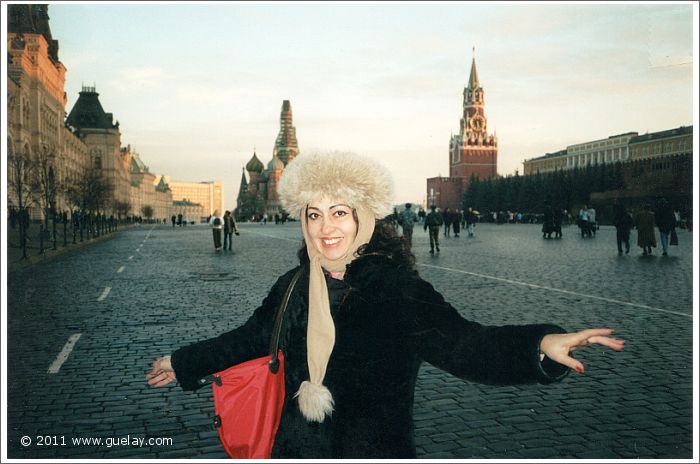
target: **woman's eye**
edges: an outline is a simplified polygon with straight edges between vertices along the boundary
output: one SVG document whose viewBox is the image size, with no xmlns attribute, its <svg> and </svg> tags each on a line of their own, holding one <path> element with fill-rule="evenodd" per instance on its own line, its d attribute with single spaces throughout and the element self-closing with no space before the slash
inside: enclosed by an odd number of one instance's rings
<svg viewBox="0 0 700 464">
<path fill-rule="evenodd" d="M 313 220 L 317 219 L 319 216 L 319 214 L 317 213 L 309 213 L 308 215 L 308 219 Z"/>
<path fill-rule="evenodd" d="M 341 217 L 343 217 L 347 215 L 348 213 L 345 211 L 339 210 L 335 212 L 336 216 Z"/>
</svg>

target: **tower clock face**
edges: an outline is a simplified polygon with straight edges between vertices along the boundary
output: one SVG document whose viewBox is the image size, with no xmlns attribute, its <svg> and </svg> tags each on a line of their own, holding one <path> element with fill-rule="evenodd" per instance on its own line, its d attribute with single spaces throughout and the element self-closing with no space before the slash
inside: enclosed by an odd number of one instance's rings
<svg viewBox="0 0 700 464">
<path fill-rule="evenodd" d="M 484 118 L 479 115 L 476 115 L 471 119 L 470 124 L 471 129 L 476 132 L 480 132 L 484 130 L 485 126 L 485 122 Z"/>
</svg>

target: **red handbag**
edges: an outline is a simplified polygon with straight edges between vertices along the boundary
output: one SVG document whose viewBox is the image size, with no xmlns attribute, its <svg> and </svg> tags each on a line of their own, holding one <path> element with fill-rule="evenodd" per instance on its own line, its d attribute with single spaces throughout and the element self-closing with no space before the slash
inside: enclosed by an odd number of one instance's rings
<svg viewBox="0 0 700 464">
<path fill-rule="evenodd" d="M 277 311 L 269 348 L 269 355 L 255 359 L 236 365 L 207 377 L 203 380 L 212 382 L 215 414 L 215 422 L 222 445 L 229 456 L 235 459 L 269 459 L 280 422 L 285 395 L 284 364 L 284 355 L 278 347 L 283 318 L 291 293 L 304 268 L 300 268 L 292 279 Z"/>
</svg>

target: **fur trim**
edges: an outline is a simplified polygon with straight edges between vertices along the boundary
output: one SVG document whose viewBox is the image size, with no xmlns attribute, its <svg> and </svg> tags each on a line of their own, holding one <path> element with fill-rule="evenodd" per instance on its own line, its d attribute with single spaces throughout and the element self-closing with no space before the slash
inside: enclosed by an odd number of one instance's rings
<svg viewBox="0 0 700 464">
<path fill-rule="evenodd" d="M 330 416 L 333 410 L 334 402 L 332 395 L 326 386 L 314 384 L 308 381 L 303 381 L 300 386 L 294 397 L 298 399 L 299 408 L 302 414 L 308 421 L 323 422 L 326 416 Z"/>
<path fill-rule="evenodd" d="M 322 196 L 328 196 L 346 201 L 354 208 L 364 208 L 370 211 L 377 220 L 391 214 L 393 206 L 393 181 L 391 175 L 387 169 L 373 160 L 353 153 L 332 152 L 326 153 L 300 154 L 289 163 L 283 172 L 278 188 L 279 199 L 287 212 L 294 218 L 300 218 L 302 210 L 312 201 Z"/>
</svg>

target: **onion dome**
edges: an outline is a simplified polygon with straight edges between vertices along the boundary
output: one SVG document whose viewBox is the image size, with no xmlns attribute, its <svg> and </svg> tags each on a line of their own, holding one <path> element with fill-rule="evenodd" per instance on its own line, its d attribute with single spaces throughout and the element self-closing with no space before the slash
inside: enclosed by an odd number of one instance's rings
<svg viewBox="0 0 700 464">
<path fill-rule="evenodd" d="M 267 170 L 271 172 L 284 170 L 285 166 L 284 163 L 275 155 L 268 164 L 267 166 Z"/>
<path fill-rule="evenodd" d="M 264 169 L 264 165 L 263 164 L 257 157 L 255 151 L 254 154 L 250 161 L 246 164 L 246 169 L 250 172 L 255 172 L 259 173 Z"/>
</svg>

